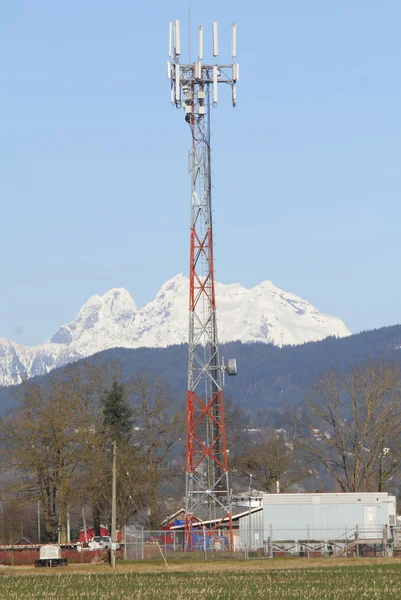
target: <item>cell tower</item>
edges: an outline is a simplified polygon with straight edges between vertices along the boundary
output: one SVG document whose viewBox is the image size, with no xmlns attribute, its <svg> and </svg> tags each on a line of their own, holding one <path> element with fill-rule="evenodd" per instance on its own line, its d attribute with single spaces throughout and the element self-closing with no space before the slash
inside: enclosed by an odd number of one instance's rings
<svg viewBox="0 0 401 600">
<path fill-rule="evenodd" d="M 222 390 L 225 375 L 237 375 L 235 358 L 225 362 L 220 359 L 218 343 L 213 255 L 211 179 L 210 111 L 217 104 L 219 84 L 229 84 L 232 92 L 232 105 L 236 106 L 236 84 L 239 72 L 236 57 L 236 24 L 232 23 L 232 61 L 230 65 L 203 64 L 203 26 L 198 27 L 198 60 L 189 65 L 180 63 L 181 48 L 180 41 L 180 22 L 176 20 L 170 23 L 168 75 L 171 82 L 171 101 L 178 109 L 183 108 L 191 131 L 192 143 L 190 154 L 191 192 L 189 318 L 189 351 L 186 429 L 186 489 L 185 512 L 185 549 L 196 549 L 195 541 L 199 536 L 192 535 L 193 529 L 198 527 L 200 523 L 208 523 L 208 535 L 216 537 L 221 528 L 229 530 L 227 547 L 232 548 L 232 519 L 223 399 Z M 213 21 L 213 55 L 215 63 L 218 54 L 218 25 Z"/>
</svg>

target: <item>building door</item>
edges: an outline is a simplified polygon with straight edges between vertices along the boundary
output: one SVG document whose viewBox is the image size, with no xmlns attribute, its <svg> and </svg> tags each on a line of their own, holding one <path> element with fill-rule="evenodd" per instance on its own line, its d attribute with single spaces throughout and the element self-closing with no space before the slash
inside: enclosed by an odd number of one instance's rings
<svg viewBox="0 0 401 600">
<path fill-rule="evenodd" d="M 364 506 L 364 518 L 363 531 L 360 532 L 360 538 L 368 538 L 372 539 L 377 538 L 381 538 L 382 536 L 381 528 L 378 524 L 378 506 Z"/>
</svg>

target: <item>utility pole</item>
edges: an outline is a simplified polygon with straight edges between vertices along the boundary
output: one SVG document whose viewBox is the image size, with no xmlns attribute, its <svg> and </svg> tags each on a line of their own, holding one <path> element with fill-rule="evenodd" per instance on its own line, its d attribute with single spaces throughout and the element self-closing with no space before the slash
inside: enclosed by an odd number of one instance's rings
<svg viewBox="0 0 401 600">
<path fill-rule="evenodd" d="M 84 533 L 85 543 L 88 543 L 87 532 L 86 519 L 84 507 L 82 507 L 82 515 L 83 523 Z"/>
<path fill-rule="evenodd" d="M 58 544 L 62 543 L 61 542 L 61 522 L 60 517 L 59 515 L 58 528 Z"/>
<path fill-rule="evenodd" d="M 67 515 L 66 528 L 67 544 L 70 544 L 70 519 L 69 506 L 67 506 Z"/>
<path fill-rule="evenodd" d="M 191 133 L 190 167 L 191 179 L 190 263 L 188 388 L 187 397 L 185 536 L 185 549 L 194 549 L 192 530 L 205 520 L 210 521 L 208 536 L 217 536 L 223 524 L 229 529 L 229 550 L 233 547 L 231 499 L 228 471 L 228 461 L 222 388 L 224 383 L 224 374 L 236 376 L 237 370 L 235 359 L 230 359 L 225 363 L 220 359 L 218 342 L 213 250 L 212 215 L 211 144 L 211 107 L 218 104 L 218 88 L 225 84 L 231 88 L 233 106 L 236 106 L 236 84 L 239 77 L 239 68 L 236 62 L 236 24 L 232 22 L 231 55 L 231 64 L 215 64 L 218 53 L 218 24 L 212 22 L 213 58 L 208 62 L 203 60 L 203 26 L 198 26 L 198 56 L 196 62 L 181 63 L 180 22 L 176 20 L 170 23 L 169 52 L 172 61 L 167 63 L 167 72 L 171 85 L 171 103 L 183 111 Z"/>
<path fill-rule="evenodd" d="M 252 516 L 251 510 L 252 490 L 252 474 L 249 474 L 249 502 L 248 523 L 248 543 L 247 554 L 247 558 L 249 558 L 249 551 L 251 548 L 252 539 L 251 530 L 251 514 Z"/>
<path fill-rule="evenodd" d="M 116 440 L 113 440 L 113 455 L 112 478 L 112 506 L 111 529 L 111 542 L 110 561 L 111 567 L 116 568 L 116 542 L 117 544 L 116 535 L 116 465 L 117 447 Z"/>
<path fill-rule="evenodd" d="M 38 544 L 42 543 L 41 542 L 41 526 L 40 519 L 41 521 L 40 510 L 40 500 L 38 500 L 37 503 L 37 530 Z"/>
</svg>

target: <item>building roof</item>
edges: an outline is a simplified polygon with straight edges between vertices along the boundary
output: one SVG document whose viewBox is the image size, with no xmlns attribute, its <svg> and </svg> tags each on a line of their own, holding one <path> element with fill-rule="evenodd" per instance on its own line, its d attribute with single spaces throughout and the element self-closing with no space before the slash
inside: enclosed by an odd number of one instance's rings
<svg viewBox="0 0 401 600">
<path fill-rule="evenodd" d="M 227 523 L 228 521 L 227 511 L 221 507 L 216 510 L 216 515 L 214 518 L 210 519 L 209 511 L 207 507 L 198 510 L 196 515 L 199 520 L 200 524 L 206 525 L 214 523 L 218 523 L 220 521 L 223 523 Z M 250 509 L 245 507 L 237 507 L 232 508 L 232 520 L 235 521 L 243 517 L 248 515 L 262 510 L 264 508 L 262 506 L 252 507 Z M 178 530 L 183 529 L 184 525 L 175 525 L 172 529 Z"/>
<path fill-rule="evenodd" d="M 185 514 L 185 509 L 183 508 L 181 508 L 174 513 L 169 516 L 166 517 L 160 524 L 160 526 L 162 526 L 166 525 L 172 520 L 176 519 L 179 515 L 184 514 Z"/>
<path fill-rule="evenodd" d="M 270 505 L 279 505 L 283 504 L 287 505 L 304 504 L 344 504 L 363 503 L 371 504 L 387 502 L 391 496 L 386 492 L 337 492 L 333 493 L 329 492 L 318 493 L 296 493 L 266 494 L 263 495 L 263 503 L 265 506 Z"/>
</svg>

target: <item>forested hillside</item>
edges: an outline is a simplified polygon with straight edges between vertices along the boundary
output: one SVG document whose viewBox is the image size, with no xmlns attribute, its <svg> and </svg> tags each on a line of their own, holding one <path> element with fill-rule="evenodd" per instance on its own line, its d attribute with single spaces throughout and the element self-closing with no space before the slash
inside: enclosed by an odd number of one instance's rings
<svg viewBox="0 0 401 600">
<path fill-rule="evenodd" d="M 302 404 L 308 392 L 310 384 L 319 375 L 333 368 L 345 371 L 352 364 L 361 363 L 368 355 L 374 358 L 387 357 L 398 357 L 397 350 L 401 345 L 401 324 L 372 331 L 363 332 L 344 338 L 327 338 L 322 341 L 309 343 L 299 346 L 288 346 L 281 348 L 261 343 L 242 344 L 238 342 L 221 345 L 221 355 L 227 358 L 236 357 L 238 365 L 238 376 L 234 378 L 226 378 L 226 393 L 246 411 L 260 419 L 264 411 L 271 409 L 277 410 L 284 406 Z M 144 370 L 158 373 L 167 381 L 174 392 L 176 405 L 184 402 L 187 383 L 187 345 L 179 345 L 166 348 L 114 349 L 105 351 L 85 360 L 86 362 L 99 361 L 105 364 L 115 360 L 121 364 L 122 379 L 127 380 Z M 2 412 L 13 404 L 13 388 L 0 388 L 0 408 Z M 68 366 L 53 372 L 62 375 Z"/>
</svg>

